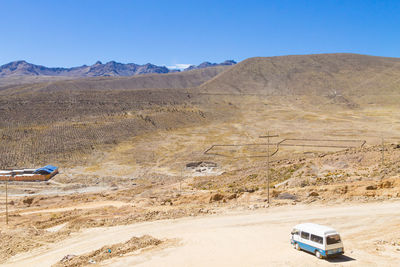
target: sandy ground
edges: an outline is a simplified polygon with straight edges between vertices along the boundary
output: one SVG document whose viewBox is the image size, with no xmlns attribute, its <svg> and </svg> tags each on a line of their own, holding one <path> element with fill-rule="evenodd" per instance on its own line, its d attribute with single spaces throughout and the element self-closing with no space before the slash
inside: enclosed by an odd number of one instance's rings
<svg viewBox="0 0 400 267">
<path fill-rule="evenodd" d="M 42 247 L 27 253 L 14 256 L 4 266 L 49 266 L 57 262 L 67 254 L 73 254 L 77 255 L 92 251 L 104 246 L 126 241 L 132 237 L 148 234 L 161 239 L 178 239 L 178 244 L 164 248 L 159 248 L 112 259 L 101 264 L 105 266 L 259 266 L 393 266 L 399 266 L 400 251 L 396 250 L 400 246 L 382 245 L 377 245 L 375 241 L 389 241 L 400 237 L 400 201 L 387 201 L 378 203 L 352 203 L 331 206 L 311 205 L 300 205 L 277 207 L 252 211 L 233 212 L 228 214 L 141 223 L 129 225 L 103 228 L 93 228 L 72 235 L 69 239 Z M 289 242 L 291 228 L 296 224 L 302 222 L 313 222 L 329 225 L 337 229 L 341 233 L 346 252 L 344 256 L 331 260 L 320 260 L 310 254 L 294 250 Z"/>
<path fill-rule="evenodd" d="M 68 207 L 56 208 L 44 209 L 29 211 L 19 212 L 20 215 L 38 214 L 45 213 L 49 213 L 62 212 L 76 210 L 84 210 L 110 206 L 118 208 L 128 205 L 130 205 L 125 202 L 117 201 L 99 201 L 95 202 L 85 203 Z M 9 212 L 13 212 L 18 211 L 18 209 L 9 209 Z M 0 211 L 0 215 L 1 215 L 5 214 L 5 211 Z"/>
<path fill-rule="evenodd" d="M 69 207 L 58 208 L 48 209 L 40 209 L 42 210 L 23 212 L 22 212 L 18 214 L 25 215 L 38 213 L 55 212 L 61 212 L 75 210 L 82 210 L 98 208 L 108 206 L 116 207 L 119 208 L 128 205 L 130 205 L 125 202 L 117 201 L 97 201 L 99 202 L 94 202 L 81 204 Z"/>
</svg>

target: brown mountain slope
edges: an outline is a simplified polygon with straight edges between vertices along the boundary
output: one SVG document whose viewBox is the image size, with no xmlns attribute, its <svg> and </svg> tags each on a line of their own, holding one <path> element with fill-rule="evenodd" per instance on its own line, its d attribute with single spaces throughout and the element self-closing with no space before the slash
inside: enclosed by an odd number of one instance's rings
<svg viewBox="0 0 400 267">
<path fill-rule="evenodd" d="M 352 54 L 319 54 L 317 55 L 303 55 L 250 58 L 241 62 L 227 71 L 220 74 L 201 86 L 201 91 L 210 93 L 247 94 L 256 93 L 270 95 L 309 95 L 332 96 L 343 95 L 348 96 L 352 95 L 361 96 L 365 95 L 400 94 L 400 58 L 389 58 Z"/>
<path fill-rule="evenodd" d="M 147 89 L 145 88 L 156 89 L 169 88 L 178 89 L 198 86 L 225 70 L 230 68 L 232 66 L 218 66 L 208 68 L 192 70 L 192 71 L 163 74 L 150 74 L 125 77 L 103 77 L 76 79 L 71 80 L 53 81 L 42 83 L 19 85 L 11 85 L 0 87 L 0 92 L 4 94 L 20 92 L 29 92 L 36 91 L 47 92 L 60 91 L 81 90 L 85 91 L 90 90 L 115 90 L 138 89 Z"/>
<path fill-rule="evenodd" d="M 0 92 L 0 137 L 5 142 L 0 142 L 1 167 L 26 166 L 51 162 L 55 164 L 72 164 L 97 151 L 103 149 L 103 145 L 115 145 L 132 137 L 162 130 L 174 137 L 174 133 L 178 128 L 198 126 L 202 134 L 199 140 L 209 137 L 207 145 L 200 140 L 196 151 L 200 152 L 213 144 L 256 142 L 250 137 L 257 137 L 267 129 L 279 133 L 282 138 L 312 137 L 317 138 L 329 136 L 333 138 L 361 139 L 380 135 L 391 137 L 400 132 L 399 118 L 400 98 L 400 59 L 395 59 L 349 54 L 329 54 L 325 55 L 291 56 L 266 58 L 251 58 L 229 68 L 210 68 L 181 73 L 150 75 L 122 78 L 87 78 L 79 80 L 54 82 L 8 88 Z M 210 130 L 202 130 L 211 123 Z M 193 152 L 194 145 L 187 149 Z M 155 158 L 149 158 L 152 163 Z"/>
</svg>

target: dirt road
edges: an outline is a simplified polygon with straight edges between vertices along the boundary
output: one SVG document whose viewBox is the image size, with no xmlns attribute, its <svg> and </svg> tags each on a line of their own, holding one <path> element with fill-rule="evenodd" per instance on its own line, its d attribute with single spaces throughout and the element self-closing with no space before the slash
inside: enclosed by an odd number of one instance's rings
<svg viewBox="0 0 400 267">
<path fill-rule="evenodd" d="M 107 266 L 267 266 L 399 266 L 400 252 L 400 246 L 390 244 L 393 239 L 400 241 L 400 201 L 360 204 L 346 204 L 329 206 L 313 205 L 301 205 L 277 207 L 253 211 L 236 212 L 228 214 L 141 223 L 123 226 L 89 229 L 74 235 L 70 238 L 61 242 L 43 247 L 25 254 L 16 255 L 9 260 L 6 266 L 48 266 L 55 263 L 67 254 L 80 254 L 95 250 L 103 246 L 125 241 L 134 236 L 148 234 L 158 238 L 178 239 L 178 244 L 174 246 L 149 250 L 132 255 L 114 258 L 101 264 Z M 289 243 L 289 234 L 293 225 L 303 222 L 313 222 L 329 225 L 341 232 L 345 247 L 345 256 L 330 261 L 318 259 L 310 254 L 294 250 Z M 382 245 L 375 242 L 379 240 Z"/>
</svg>

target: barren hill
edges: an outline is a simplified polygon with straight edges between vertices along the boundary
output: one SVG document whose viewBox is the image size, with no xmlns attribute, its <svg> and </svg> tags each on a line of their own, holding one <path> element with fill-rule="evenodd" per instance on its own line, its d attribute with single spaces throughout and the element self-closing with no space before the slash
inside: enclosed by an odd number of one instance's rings
<svg viewBox="0 0 400 267">
<path fill-rule="evenodd" d="M 0 151 L 10 155 L 2 158 L 2 165 L 6 167 L 42 162 L 47 158 L 60 158 L 55 163 L 65 162 L 67 156 L 84 149 L 86 155 L 92 153 L 92 147 L 107 144 L 115 144 L 146 132 L 175 129 L 196 125 L 200 127 L 210 123 L 216 123 L 209 145 L 215 142 L 239 142 L 244 136 L 257 136 L 267 127 L 293 138 L 302 133 L 310 134 L 311 128 L 316 138 L 328 134 L 357 138 L 361 134 L 376 135 L 400 130 L 394 114 L 398 111 L 400 100 L 400 59 L 348 54 L 323 54 L 319 55 L 285 56 L 266 58 L 251 58 L 233 66 L 222 66 L 177 73 L 140 75 L 132 77 L 100 77 L 3 87 L 0 91 L 0 138 L 9 141 L 0 143 Z M 29 140 L 19 150 L 13 150 L 12 146 L 21 144 L 21 140 Z M 203 141 L 197 148 L 200 152 L 205 149 Z M 34 153 L 43 150 L 48 152 L 44 156 Z M 232 135 L 236 132 L 238 136 L 226 139 L 225 135 Z M 230 125 L 217 124 L 230 120 Z"/>
<path fill-rule="evenodd" d="M 323 96 L 354 95 L 360 96 L 370 94 L 376 95 L 389 94 L 400 94 L 400 59 L 352 54 L 318 54 L 316 55 L 300 55 L 250 58 L 241 62 L 230 69 L 202 85 L 201 90 L 207 92 L 236 94 L 257 93 L 269 95 L 318 95 Z"/>
<path fill-rule="evenodd" d="M 36 83 L 18 84 L 3 86 L 2 88 L 0 83 L 0 91 L 3 94 L 21 92 L 28 92 L 39 91 L 43 92 L 58 91 L 83 90 L 81 91 L 96 90 L 118 90 L 141 89 L 157 89 L 170 88 L 179 89 L 199 86 L 200 85 L 230 67 L 231 66 L 219 66 L 217 67 L 212 67 L 183 72 L 179 72 L 163 74 L 149 74 L 126 77 L 100 77 L 86 78 L 56 81 L 49 81 Z M 52 79 L 56 79 L 60 77 L 49 77 Z M 14 78 L 11 82 L 16 82 Z M 27 80 L 28 82 L 32 80 Z"/>
</svg>

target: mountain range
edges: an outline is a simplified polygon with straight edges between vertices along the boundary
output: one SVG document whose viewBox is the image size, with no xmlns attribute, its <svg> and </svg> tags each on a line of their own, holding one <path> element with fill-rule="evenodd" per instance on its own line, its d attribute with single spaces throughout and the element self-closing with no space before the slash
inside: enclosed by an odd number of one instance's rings
<svg viewBox="0 0 400 267">
<path fill-rule="evenodd" d="M 237 64 L 238 63 L 233 60 L 227 60 L 223 62 L 218 64 L 219 63 L 216 63 L 204 62 L 196 66 L 197 65 L 192 65 L 185 69 L 183 70 L 185 71 L 189 71 L 189 70 L 205 68 L 219 66 L 228 66 Z"/>
<path fill-rule="evenodd" d="M 142 65 L 131 63 L 124 64 L 113 61 L 108 62 L 104 64 L 102 62 L 98 61 L 94 64 L 90 66 L 85 65 L 77 67 L 67 68 L 58 68 L 60 67 L 53 68 L 32 64 L 22 60 L 20 61 L 16 61 L 0 66 L 0 77 L 27 76 L 40 76 L 87 77 L 112 76 L 129 76 L 153 73 L 164 73 L 179 72 L 179 70 L 173 70 L 163 66 L 158 66 L 150 63 Z M 221 63 L 216 63 L 204 62 L 197 66 L 193 65 L 184 70 L 202 69 L 210 67 L 234 65 L 236 62 L 232 60 L 228 60 Z"/>
</svg>

